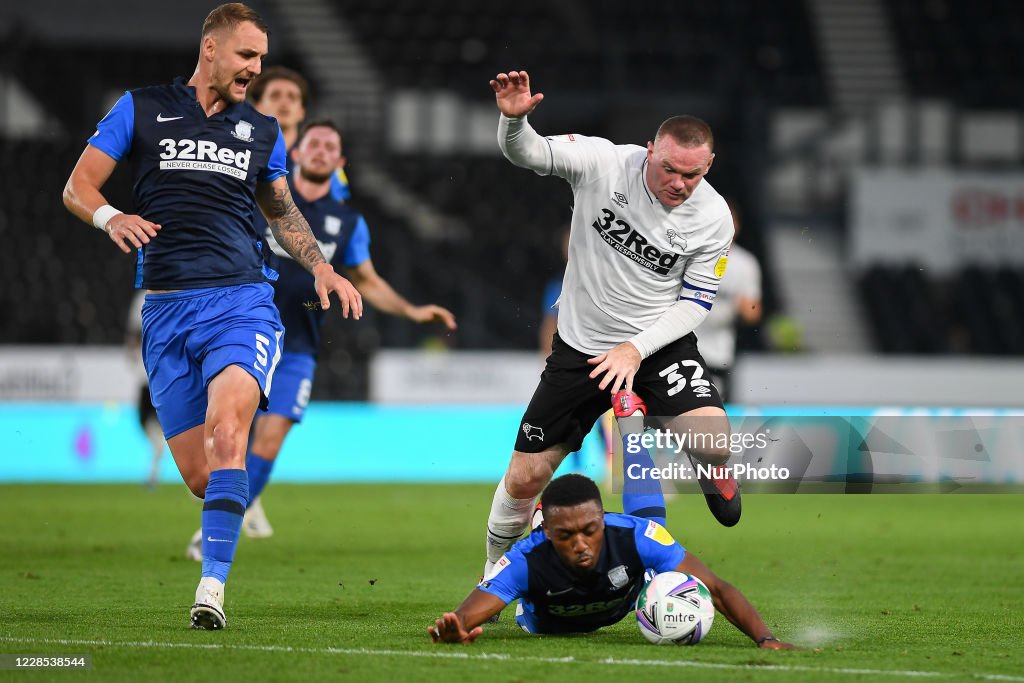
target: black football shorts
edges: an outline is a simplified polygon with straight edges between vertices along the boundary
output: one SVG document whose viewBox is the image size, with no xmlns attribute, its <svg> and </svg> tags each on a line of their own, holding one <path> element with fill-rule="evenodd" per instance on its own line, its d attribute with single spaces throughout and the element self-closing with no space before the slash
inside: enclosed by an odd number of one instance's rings
<svg viewBox="0 0 1024 683">
<path fill-rule="evenodd" d="M 537 388 L 522 418 L 517 435 L 515 450 L 528 453 L 536 453 L 564 443 L 570 452 L 577 450 L 599 416 L 612 407 L 610 389 L 600 390 L 598 386 L 602 378 L 591 379 L 589 375 L 595 367 L 586 363 L 591 356 L 569 346 L 555 333 L 551 352 Z M 709 371 L 697 348 L 696 336 L 691 333 L 643 360 L 633 382 L 633 390 L 646 404 L 649 416 L 673 417 L 700 407 L 724 407 L 718 391 L 710 381 Z"/>
</svg>

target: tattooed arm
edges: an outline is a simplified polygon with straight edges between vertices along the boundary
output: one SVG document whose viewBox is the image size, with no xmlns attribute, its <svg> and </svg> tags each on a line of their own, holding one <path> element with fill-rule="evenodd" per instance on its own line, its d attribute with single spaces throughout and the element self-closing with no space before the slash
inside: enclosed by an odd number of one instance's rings
<svg viewBox="0 0 1024 683">
<path fill-rule="evenodd" d="M 269 183 L 258 183 L 257 188 L 257 201 L 268 222 L 273 235 L 277 242 L 291 255 L 293 259 L 307 270 L 313 272 L 314 267 L 326 261 L 306 220 L 299 211 L 292 197 L 286 178 L 280 177 Z"/>
<path fill-rule="evenodd" d="M 258 183 L 256 193 L 257 201 L 268 222 L 274 238 L 294 260 L 314 275 L 316 289 L 323 311 L 330 308 L 329 294 L 333 291 L 337 294 L 342 305 L 343 317 L 347 317 L 351 309 L 354 319 L 360 319 L 362 312 L 362 297 L 350 282 L 336 273 L 331 265 L 327 263 L 307 222 L 294 203 L 286 178 L 280 177 L 268 183 Z"/>
</svg>

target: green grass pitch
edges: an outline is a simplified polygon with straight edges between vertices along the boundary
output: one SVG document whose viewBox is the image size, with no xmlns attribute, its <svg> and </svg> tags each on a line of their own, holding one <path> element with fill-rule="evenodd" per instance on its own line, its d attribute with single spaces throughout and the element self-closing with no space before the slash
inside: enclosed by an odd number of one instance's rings
<svg viewBox="0 0 1024 683">
<path fill-rule="evenodd" d="M 493 486 L 445 485 L 274 485 L 263 499 L 277 534 L 265 540 L 242 539 L 227 591 L 228 628 L 222 632 L 190 631 L 187 616 L 199 574 L 199 566 L 183 558 L 183 548 L 199 522 L 199 505 L 178 485 L 151 492 L 137 486 L 0 486 L 0 654 L 91 654 L 90 672 L 0 672 L 0 680 L 69 680 L 79 677 L 129 681 L 408 680 L 569 681 L 680 679 L 721 681 L 992 680 L 1024 680 L 1024 495 L 747 495 L 741 524 L 732 530 L 717 526 L 698 495 L 672 497 L 668 526 L 677 539 L 747 594 L 779 637 L 806 647 L 798 652 L 762 652 L 720 616 L 706 641 L 694 647 L 655 647 L 644 642 L 631 618 L 587 637 L 536 637 L 521 633 L 508 614 L 471 647 L 431 645 L 425 629 L 441 611 L 453 609 L 475 583 L 482 564 L 483 528 Z M 608 495 L 607 508 L 616 510 L 618 499 Z"/>
</svg>

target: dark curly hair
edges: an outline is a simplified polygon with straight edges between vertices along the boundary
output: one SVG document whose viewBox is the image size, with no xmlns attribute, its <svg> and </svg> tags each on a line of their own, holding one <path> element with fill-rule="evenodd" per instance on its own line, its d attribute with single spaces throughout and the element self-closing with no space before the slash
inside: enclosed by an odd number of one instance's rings
<svg viewBox="0 0 1024 683">
<path fill-rule="evenodd" d="M 599 508 L 604 509 L 600 491 L 593 480 L 583 475 L 574 473 L 561 476 L 551 481 L 540 497 L 543 510 L 555 507 L 571 507 L 595 500 Z"/>
</svg>

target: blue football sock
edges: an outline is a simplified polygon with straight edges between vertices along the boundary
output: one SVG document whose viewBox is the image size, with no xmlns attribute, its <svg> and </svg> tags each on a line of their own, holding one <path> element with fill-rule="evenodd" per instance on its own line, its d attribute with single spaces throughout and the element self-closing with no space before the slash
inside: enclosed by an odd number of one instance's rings
<svg viewBox="0 0 1024 683">
<path fill-rule="evenodd" d="M 270 460 L 254 453 L 251 450 L 247 452 L 246 463 L 246 469 L 248 473 L 249 483 L 249 499 L 250 503 L 256 499 L 262 492 L 269 481 L 275 460 Z"/>
<path fill-rule="evenodd" d="M 649 470 L 654 468 L 653 459 L 645 447 L 628 439 L 624 433 L 623 460 L 624 481 L 622 498 L 624 513 L 650 519 L 664 526 L 666 522 L 665 498 L 661 488 L 660 480 L 650 477 Z M 645 477 L 641 476 L 644 472 L 649 474 Z"/>
<path fill-rule="evenodd" d="M 243 516 L 249 497 L 249 485 L 246 471 L 237 469 L 225 469 L 211 472 L 206 491 L 202 514 L 202 546 L 203 564 L 202 577 L 215 577 L 222 582 L 226 582 L 240 534 Z"/>
</svg>

